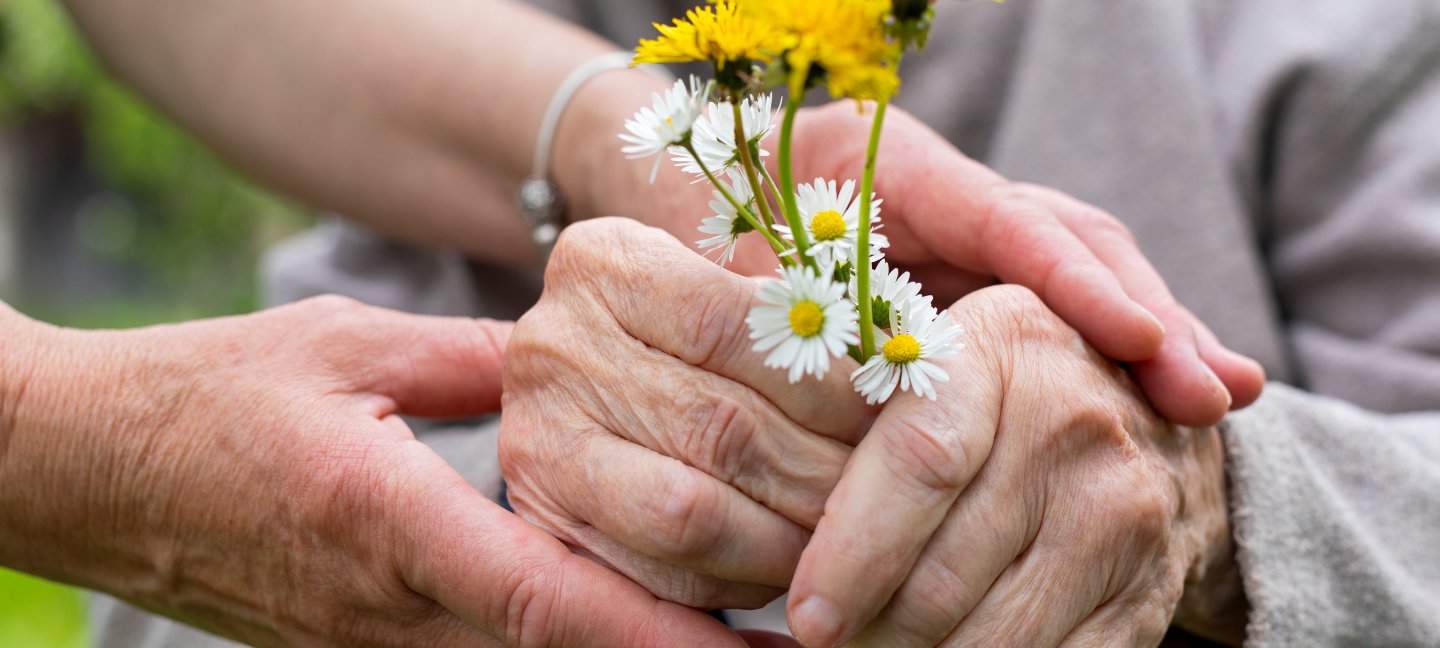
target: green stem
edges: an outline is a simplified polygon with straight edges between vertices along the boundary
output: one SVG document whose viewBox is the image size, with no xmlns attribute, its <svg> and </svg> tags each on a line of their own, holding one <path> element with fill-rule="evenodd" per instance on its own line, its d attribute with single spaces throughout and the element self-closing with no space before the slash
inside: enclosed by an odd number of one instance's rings
<svg viewBox="0 0 1440 648">
<path fill-rule="evenodd" d="M 780 195 L 776 184 L 763 163 L 758 163 L 757 168 L 759 173 L 774 196 L 783 209 L 783 203 L 779 203 L 780 199 Z M 766 225 L 774 235 L 779 236 L 778 230 L 775 229 L 772 221 L 766 221 Z"/>
<path fill-rule="evenodd" d="M 683 146 L 691 155 L 702 172 L 711 183 L 733 207 L 738 215 L 746 220 L 749 224 L 763 235 L 769 243 L 783 265 L 789 265 L 788 261 L 793 264 L 788 255 L 782 254 L 789 249 L 778 236 L 760 224 L 750 210 L 736 199 L 726 186 L 715 177 L 707 167 L 691 143 L 686 142 Z"/>
<path fill-rule="evenodd" d="M 758 165 L 758 169 L 766 184 L 770 189 L 782 209 L 782 216 L 784 216 L 784 204 L 779 187 L 763 163 Z M 788 225 L 788 221 L 785 223 Z"/>
<path fill-rule="evenodd" d="M 875 352 L 874 343 L 869 249 L 870 222 L 874 172 L 881 130 L 888 98 L 878 101 L 867 150 L 860 195 L 859 223 L 857 235 L 856 256 L 857 303 L 861 342 L 860 347 L 861 356 L 867 361 Z"/>
<path fill-rule="evenodd" d="M 780 199 L 787 225 L 791 228 L 798 254 L 808 260 L 808 249 L 810 244 L 799 215 L 796 203 L 791 157 L 791 137 L 795 115 L 804 97 L 804 84 L 808 74 L 808 66 L 791 70 L 789 80 L 790 92 L 781 127 L 779 149 Z"/>
<path fill-rule="evenodd" d="M 731 100 L 734 120 L 734 135 L 741 162 L 758 207 L 766 224 L 772 223 L 774 219 L 764 195 L 749 148 L 749 144 L 743 125 L 743 116 L 740 104 L 740 98 L 737 93 Z M 778 237 L 772 228 L 758 223 L 751 223 L 758 229 L 766 233 L 767 239 L 771 237 Z M 814 261 L 802 256 L 800 261 L 814 268 Z M 783 264 L 786 257 L 780 257 Z M 778 255 L 784 248 L 776 251 Z M 772 240 L 772 246 L 776 245 Z"/>
</svg>

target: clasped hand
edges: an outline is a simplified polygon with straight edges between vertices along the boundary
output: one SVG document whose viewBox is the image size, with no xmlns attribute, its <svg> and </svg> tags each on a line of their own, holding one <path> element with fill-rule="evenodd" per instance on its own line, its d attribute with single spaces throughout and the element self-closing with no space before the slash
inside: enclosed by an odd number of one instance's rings
<svg viewBox="0 0 1440 648">
<path fill-rule="evenodd" d="M 1158 644 L 1187 585 L 1207 581 L 1228 541 L 1220 443 L 1215 430 L 1174 426 L 1154 413 L 1124 371 L 1102 357 L 1025 288 L 998 286 L 969 294 L 948 311 L 966 329 L 966 350 L 941 362 L 950 377 L 935 401 L 901 393 L 880 409 L 867 407 L 845 378 L 857 366 L 846 357 L 823 379 L 790 384 L 752 349 L 744 321 L 759 283 L 718 268 L 660 231 L 621 219 L 602 219 L 571 226 L 553 254 L 542 301 L 518 323 L 507 349 L 501 458 L 515 511 L 571 546 L 638 582 L 660 598 L 702 608 L 759 607 L 789 588 L 789 624 L 807 646 L 1133 645 Z"/>
</svg>

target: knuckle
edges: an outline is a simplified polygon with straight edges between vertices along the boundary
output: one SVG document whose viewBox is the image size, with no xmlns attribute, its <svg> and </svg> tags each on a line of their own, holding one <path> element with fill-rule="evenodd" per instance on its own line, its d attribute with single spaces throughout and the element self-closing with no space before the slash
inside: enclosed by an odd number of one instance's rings
<svg viewBox="0 0 1440 648">
<path fill-rule="evenodd" d="M 614 253 L 615 249 L 623 244 L 624 230 L 639 225 L 626 219 L 614 217 L 604 217 L 577 222 L 563 229 L 552 250 L 546 269 L 544 283 L 547 289 L 552 286 L 562 287 L 594 275 L 625 257 Z"/>
<path fill-rule="evenodd" d="M 753 609 L 761 607 L 778 597 L 783 592 L 780 588 L 725 580 L 686 569 L 672 567 L 662 570 L 644 584 L 647 589 L 666 600 L 690 607 L 701 609 Z"/>
<path fill-rule="evenodd" d="M 967 296 L 952 307 L 952 316 L 981 342 L 980 348 L 988 348 L 993 346 L 1051 344 L 1063 341 L 1068 346 L 1077 334 L 1046 306 L 1037 294 L 1029 288 L 1013 284 L 1004 284 L 986 288 Z"/>
<path fill-rule="evenodd" d="M 758 424 L 756 415 L 747 407 L 724 395 L 714 395 L 691 409 L 694 413 L 692 430 L 682 441 L 686 446 L 686 455 L 691 464 L 723 481 L 733 482 L 737 473 L 743 469 L 758 438 Z"/>
<path fill-rule="evenodd" d="M 945 635 L 957 624 L 976 599 L 976 590 L 939 557 L 925 556 L 906 585 L 905 597 L 892 604 L 892 618 L 897 631 L 901 634 L 932 640 Z"/>
<path fill-rule="evenodd" d="M 650 521 L 649 541 L 661 557 L 682 564 L 698 562 L 707 557 L 724 544 L 725 532 L 719 520 L 722 516 L 714 515 L 725 501 L 716 488 L 717 483 L 700 477 L 686 469 L 682 477 L 669 481 L 665 490 L 649 498 L 647 516 Z"/>
<path fill-rule="evenodd" d="M 1006 216 L 1018 214 L 1040 214 L 1044 210 L 1038 198 L 1039 187 L 1028 183 L 1006 182 L 993 187 L 990 191 L 989 201 L 995 214 L 1002 216 Z M 999 220 L 1013 223 L 1016 219 L 1001 218 Z"/>
<path fill-rule="evenodd" d="M 516 408 L 508 408 L 506 414 L 501 420 L 497 443 L 497 458 L 505 478 L 510 481 L 515 481 L 523 475 L 533 473 L 540 463 L 540 457 L 536 451 L 536 441 L 532 432 L 537 427 Z"/>
<path fill-rule="evenodd" d="M 1076 201 L 1078 205 L 1071 216 L 1074 227 L 1106 237 L 1115 238 L 1133 245 L 1138 245 L 1133 232 L 1117 218 L 1095 207 Z"/>
<path fill-rule="evenodd" d="M 1118 486 L 1123 495 L 1115 500 L 1121 513 L 1121 520 L 1130 531 L 1133 538 L 1143 544 L 1155 544 L 1168 537 L 1175 510 L 1174 498 L 1170 491 L 1168 478 L 1148 470 L 1129 470 L 1120 478 Z"/>
<path fill-rule="evenodd" d="M 511 646 L 538 646 L 549 645 L 559 607 L 560 594 L 564 589 L 563 562 L 545 562 L 534 560 L 522 560 L 512 564 L 499 580 L 500 591 L 504 592 L 502 616 L 489 630 L 502 632 L 502 639 Z"/>
<path fill-rule="evenodd" d="M 596 247 L 606 245 L 608 239 L 613 237 L 619 224 L 615 222 L 622 219 L 609 218 L 586 219 L 563 228 L 552 250 L 552 259 L 564 262 L 582 260 L 591 256 L 590 251 Z"/>
<path fill-rule="evenodd" d="M 351 329 L 359 318 L 363 317 L 371 308 L 356 300 L 343 296 L 331 294 L 326 294 L 305 299 L 287 307 L 285 313 L 291 317 L 305 323 L 307 328 L 324 329 L 331 331 L 343 331 Z"/>
<path fill-rule="evenodd" d="M 740 359 L 746 357 L 749 330 L 744 321 L 751 299 L 751 291 L 735 290 L 733 285 L 728 282 L 723 284 L 706 283 L 699 286 L 699 294 L 689 298 L 698 301 L 696 325 L 686 329 L 691 337 L 683 347 L 691 356 L 683 359 L 691 365 L 704 366 L 717 359 Z"/>
<path fill-rule="evenodd" d="M 892 423 L 894 427 L 881 437 L 884 455 L 892 462 L 889 468 L 898 478 L 906 480 L 921 489 L 921 493 L 957 491 L 965 486 L 971 474 L 970 459 L 973 455 L 966 446 L 966 442 L 953 426 L 935 417 L 912 413 Z"/>
<path fill-rule="evenodd" d="M 360 302 L 351 298 L 334 294 L 324 294 L 303 300 L 295 304 L 296 309 L 309 312 L 334 313 L 344 313 L 364 310 L 366 306 Z"/>
</svg>

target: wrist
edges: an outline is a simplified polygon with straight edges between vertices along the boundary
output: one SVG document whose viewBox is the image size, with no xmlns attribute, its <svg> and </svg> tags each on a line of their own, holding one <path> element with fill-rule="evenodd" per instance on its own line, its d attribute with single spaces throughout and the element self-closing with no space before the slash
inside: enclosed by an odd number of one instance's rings
<svg viewBox="0 0 1440 648">
<path fill-rule="evenodd" d="M 7 328 L 15 324 L 15 337 L 6 336 L 3 373 L 5 439 L 0 448 L 0 564 L 54 580 L 114 592 L 125 592 L 124 583 L 155 564 L 156 538 L 166 537 L 149 511 L 132 506 L 154 482 L 146 468 L 160 459 L 146 420 L 154 414 L 131 395 L 143 389 L 144 371 L 121 359 L 136 357 L 134 333 L 68 330 L 28 320 L 2 323 Z M 140 535 L 155 536 L 149 541 L 138 541 Z"/>
<path fill-rule="evenodd" d="M 550 170 L 567 201 L 566 220 L 571 222 L 604 216 L 619 215 L 662 227 L 667 224 L 655 220 L 675 211 L 663 203 L 671 199 L 677 207 L 685 201 L 679 198 L 687 194 L 688 180 L 675 173 L 660 172 L 653 187 L 648 180 L 653 159 L 629 160 L 620 150 L 623 143 L 617 136 L 638 109 L 651 103 L 651 94 L 664 92 L 668 85 L 648 73 L 635 69 L 607 71 L 595 77 L 577 91 L 557 128 Z M 661 166 L 668 166 L 668 153 L 661 153 Z"/>
<path fill-rule="evenodd" d="M 36 356 L 42 353 L 45 346 L 41 338 L 41 325 L 0 302 L 0 493 L 11 492 L 5 479 L 4 467 L 8 465 L 7 458 L 13 455 L 12 449 L 19 425 L 17 412 L 32 382 L 31 375 L 40 362 Z"/>
<path fill-rule="evenodd" d="M 1182 491 L 1182 507 L 1190 564 L 1185 575 L 1184 589 L 1173 619 L 1173 624 L 1197 636 L 1228 645 L 1239 646 L 1244 642 L 1248 608 L 1231 533 L 1222 443 L 1218 431 L 1214 427 L 1190 430 L 1192 441 L 1176 463 L 1178 476 Z"/>
</svg>

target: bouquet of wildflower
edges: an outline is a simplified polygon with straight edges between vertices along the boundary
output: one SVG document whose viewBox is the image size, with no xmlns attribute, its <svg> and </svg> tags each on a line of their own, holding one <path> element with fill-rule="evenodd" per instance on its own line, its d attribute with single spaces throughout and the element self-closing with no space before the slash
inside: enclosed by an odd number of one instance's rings
<svg viewBox="0 0 1440 648">
<path fill-rule="evenodd" d="M 707 61 L 714 67 L 714 81 L 680 81 L 627 122 L 623 152 L 633 159 L 656 155 L 651 182 L 666 151 L 683 170 L 713 184 L 712 216 L 701 221 L 699 246 L 723 265 L 732 259 L 738 237 L 754 232 L 766 239 L 778 258 L 782 280 L 764 284 L 748 320 L 756 351 L 769 351 L 765 365 L 787 370 L 792 384 L 808 373 L 820 378 L 830 369 L 830 359 L 847 353 L 863 364 L 850 378 L 869 403 L 884 402 L 898 389 L 935 398 L 934 382 L 948 380 L 945 371 L 927 360 L 949 356 L 960 350 L 961 327 L 948 325 L 909 275 L 889 268 L 882 250 L 889 245 L 880 229 L 880 202 L 872 192 L 877 149 L 886 106 L 899 87 L 898 67 L 905 51 L 924 47 L 933 13 L 930 0 L 715 0 L 669 25 L 656 25 L 660 37 L 639 42 L 635 64 Z M 791 171 L 790 142 L 798 101 L 807 90 L 824 83 L 834 97 L 875 102 L 875 113 L 858 194 L 853 180 L 815 179 L 812 184 L 795 184 Z M 778 182 L 759 161 L 769 153 L 759 146 L 775 129 L 770 89 L 784 84 L 792 100 L 783 108 L 778 147 Z"/>
</svg>

